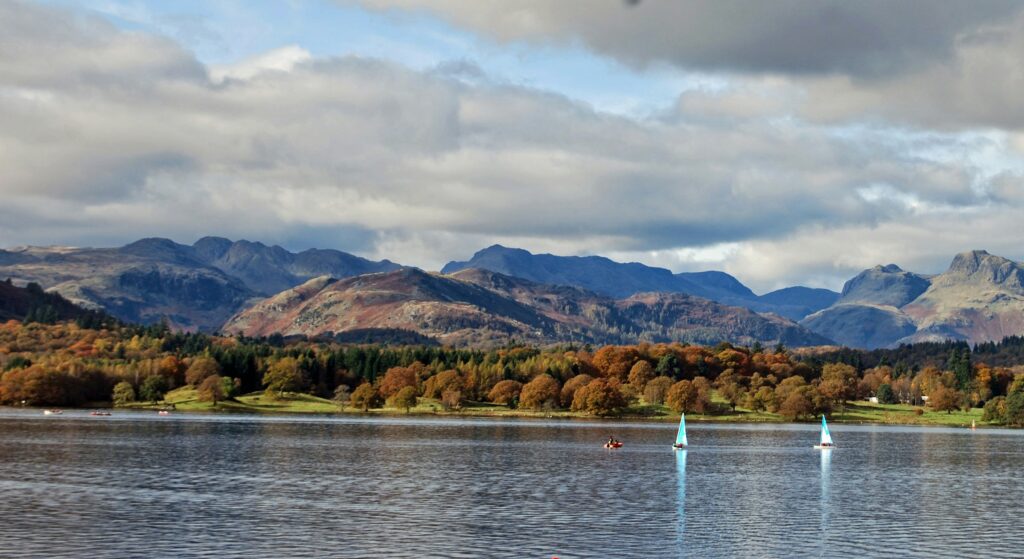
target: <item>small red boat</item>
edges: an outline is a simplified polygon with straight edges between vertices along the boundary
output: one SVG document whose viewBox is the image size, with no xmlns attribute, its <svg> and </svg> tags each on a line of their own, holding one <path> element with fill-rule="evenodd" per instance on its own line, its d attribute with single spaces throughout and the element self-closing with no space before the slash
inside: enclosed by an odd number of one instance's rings
<svg viewBox="0 0 1024 559">
<path fill-rule="evenodd" d="M 614 442 L 605 443 L 604 447 L 610 449 L 614 449 L 619 448 L 623 446 L 623 442 L 616 441 Z"/>
</svg>

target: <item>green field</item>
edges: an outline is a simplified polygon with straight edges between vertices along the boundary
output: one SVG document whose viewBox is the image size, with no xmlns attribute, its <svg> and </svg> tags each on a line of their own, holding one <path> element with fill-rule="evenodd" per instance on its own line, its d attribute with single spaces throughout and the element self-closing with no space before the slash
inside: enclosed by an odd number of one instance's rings
<svg viewBox="0 0 1024 559">
<path fill-rule="evenodd" d="M 267 398 L 262 392 L 255 392 L 213 404 L 198 401 L 194 388 L 184 387 L 169 392 L 161 404 L 135 404 L 130 407 L 143 409 L 169 407 L 180 411 L 271 413 L 363 414 L 362 411 L 349 406 L 342 410 L 332 401 L 307 394 L 291 393 L 280 399 Z M 862 401 L 848 403 L 843 410 L 836 410 L 828 418 L 833 423 L 865 423 L 931 425 L 966 427 L 974 420 L 981 426 L 982 409 L 977 408 L 964 412 L 936 412 L 931 409 L 901 404 L 885 405 Z M 483 402 L 468 402 L 459 410 L 446 411 L 437 400 L 421 398 L 416 406 L 407 411 L 394 408 L 375 408 L 366 413 L 377 415 L 432 415 L 553 418 L 591 418 L 588 414 L 564 410 L 536 411 L 509 408 L 505 406 Z M 739 408 L 734 412 L 716 398 L 716 402 L 723 411 L 712 414 L 688 414 L 688 421 L 695 422 L 787 422 L 785 418 L 777 414 L 753 411 Z M 679 417 L 664 405 L 636 404 L 616 418 L 671 421 L 676 421 Z M 815 417 L 804 421 L 818 421 Z"/>
</svg>

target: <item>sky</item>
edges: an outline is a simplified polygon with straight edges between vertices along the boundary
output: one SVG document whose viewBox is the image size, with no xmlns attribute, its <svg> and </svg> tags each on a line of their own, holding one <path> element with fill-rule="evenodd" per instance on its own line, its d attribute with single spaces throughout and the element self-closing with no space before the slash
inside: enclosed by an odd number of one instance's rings
<svg viewBox="0 0 1024 559">
<path fill-rule="evenodd" d="M 836 289 L 862 269 L 890 262 L 921 273 L 940 273 L 956 253 L 979 248 L 1021 261 L 1024 224 L 1024 3 L 997 0 L 971 2 L 755 0 L 177 0 L 0 0 L 0 245 L 114 246 L 154 235 L 189 243 L 207 234 L 261 241 L 291 249 L 332 248 L 434 270 L 494 243 L 565 255 L 596 254 L 684 271 L 715 269 L 728 271 L 759 293 L 796 284 Z"/>
</svg>

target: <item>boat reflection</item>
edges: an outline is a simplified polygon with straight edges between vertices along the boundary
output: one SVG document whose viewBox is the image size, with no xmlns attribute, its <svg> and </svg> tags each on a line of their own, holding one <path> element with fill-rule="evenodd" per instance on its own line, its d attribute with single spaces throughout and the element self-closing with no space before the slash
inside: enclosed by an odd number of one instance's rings
<svg viewBox="0 0 1024 559">
<path fill-rule="evenodd" d="M 820 478 L 820 527 L 821 535 L 820 539 L 822 556 L 828 556 L 828 542 L 830 515 L 829 516 L 830 502 L 831 458 L 834 451 L 830 450 L 819 452 L 820 456 L 820 467 L 821 471 Z"/>
<path fill-rule="evenodd" d="M 685 556 L 685 540 L 686 518 L 685 512 L 686 500 L 686 474 L 687 450 L 676 450 L 674 453 L 676 462 L 677 474 L 677 514 L 678 514 L 676 543 L 677 545 L 677 556 Z"/>
</svg>

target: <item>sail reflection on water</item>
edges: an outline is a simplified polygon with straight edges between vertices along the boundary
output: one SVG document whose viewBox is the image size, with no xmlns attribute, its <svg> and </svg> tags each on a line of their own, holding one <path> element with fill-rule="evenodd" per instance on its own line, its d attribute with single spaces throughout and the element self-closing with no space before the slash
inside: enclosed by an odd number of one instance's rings
<svg viewBox="0 0 1024 559">
<path fill-rule="evenodd" d="M 674 452 L 676 462 L 677 474 L 677 514 L 678 514 L 676 543 L 678 552 L 677 556 L 685 556 L 685 540 L 686 518 L 685 514 L 686 496 L 686 473 L 687 449 Z"/>
</svg>

